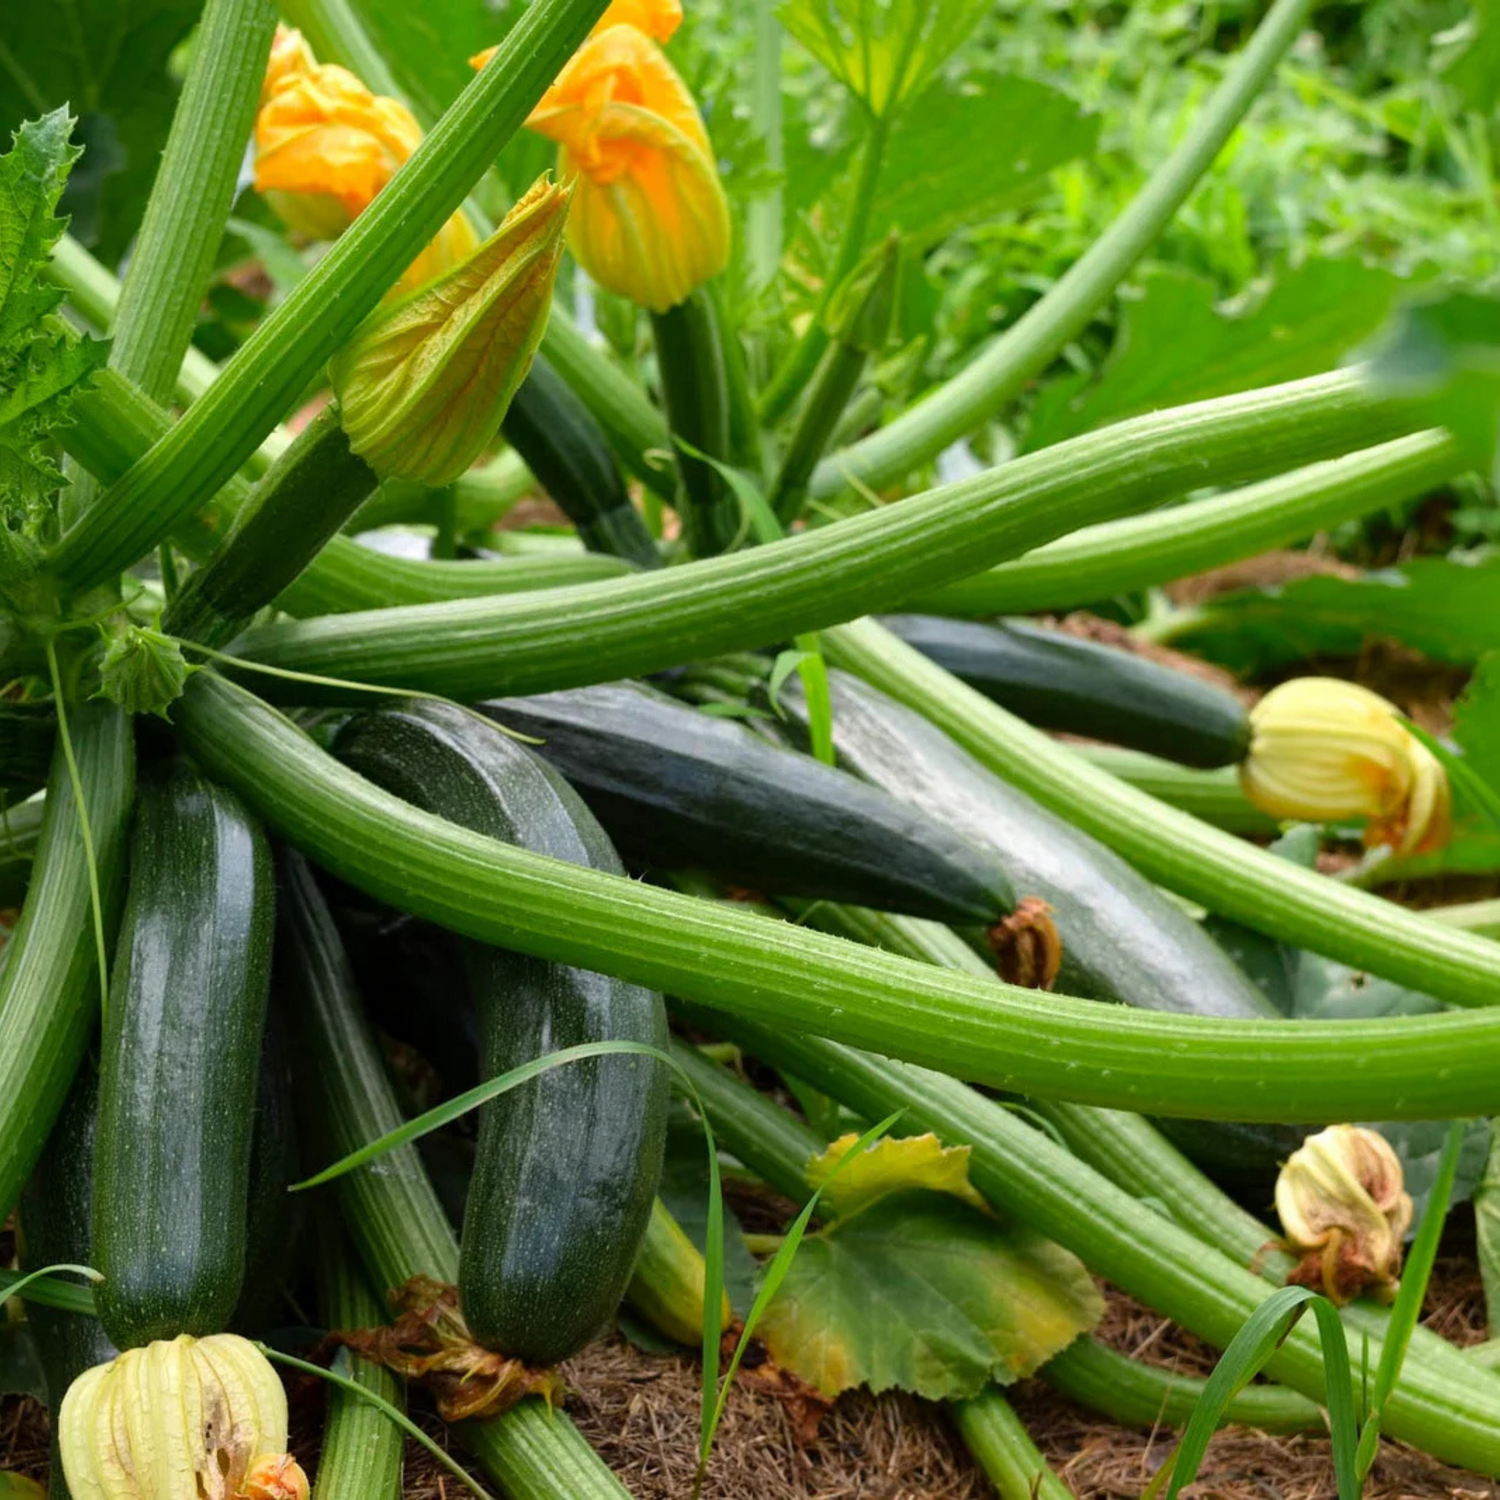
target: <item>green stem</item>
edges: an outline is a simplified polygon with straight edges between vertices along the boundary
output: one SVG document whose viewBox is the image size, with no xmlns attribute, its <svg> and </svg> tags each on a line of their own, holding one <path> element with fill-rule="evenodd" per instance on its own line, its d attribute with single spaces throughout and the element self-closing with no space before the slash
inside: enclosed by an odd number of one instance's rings
<svg viewBox="0 0 1500 1500">
<path fill-rule="evenodd" d="M 213 269 L 255 117 L 276 17 L 272 0 L 208 0 L 194 40 L 192 59 L 121 289 L 112 324 L 111 367 L 156 400 L 171 396 Z M 64 499 L 65 526 L 86 513 L 97 497 L 97 485 L 89 475 L 71 487 Z"/>
<path fill-rule="evenodd" d="M 377 1408 L 349 1392 L 335 1388 L 330 1390 L 312 1500 L 400 1500 L 404 1445 L 403 1431 Z M 386 1321 L 387 1312 L 353 1265 L 341 1230 L 332 1215 L 325 1215 L 317 1227 L 319 1308 L 326 1328 L 343 1331 L 375 1327 Z M 343 1373 L 388 1404 L 401 1406 L 402 1392 L 394 1376 L 379 1365 L 345 1353 L 350 1367 Z"/>
<path fill-rule="evenodd" d="M 348 0 L 280 0 L 280 8 L 288 23 L 301 31 L 318 60 L 343 66 L 358 78 L 374 93 L 414 103 L 404 96 L 384 57 L 366 32 L 355 8 Z"/>
<path fill-rule="evenodd" d="M 684 538 L 694 557 L 712 556 L 729 550 L 741 531 L 740 513 L 734 494 L 712 461 L 730 462 L 729 391 L 717 309 L 707 289 L 699 287 L 682 302 L 652 318 L 660 384 L 672 437 L 684 444 L 677 457 L 683 488 L 678 503 Z"/>
<path fill-rule="evenodd" d="M 830 1094 L 866 1118 L 903 1108 L 902 1133 L 935 1132 L 947 1143 L 971 1145 L 970 1174 L 975 1185 L 1001 1214 L 1021 1222 L 1079 1255 L 1097 1273 L 1222 1349 L 1269 1293 L 1266 1283 L 1107 1180 L 1011 1111 L 950 1078 L 780 1028 L 774 1032 L 734 1024 L 730 1032 L 760 1056 Z M 1383 1415 L 1386 1431 L 1442 1459 L 1489 1474 L 1500 1469 L 1500 1384 L 1485 1383 L 1470 1364 L 1466 1380 L 1414 1361 Z M 1324 1364 L 1317 1334 L 1310 1326 L 1297 1325 L 1266 1368 L 1274 1378 L 1315 1401 L 1323 1400 Z M 1359 1367 L 1363 1329 L 1350 1330 L 1351 1358 Z"/>
<path fill-rule="evenodd" d="M 247 620 L 290 587 L 315 555 L 326 545 L 379 482 L 371 468 L 351 451 L 333 402 L 309 424 L 248 495 L 228 536 L 171 602 L 163 621 L 166 632 L 216 647 L 229 643 Z"/>
<path fill-rule="evenodd" d="M 1328 456 L 1380 429 L 1401 431 L 1401 416 L 1377 406 L 1358 372 L 1343 372 L 1137 418 L 1043 450 L 966 481 L 741 553 L 602 585 L 537 596 L 365 613 L 252 631 L 245 638 L 245 653 L 281 665 L 345 678 L 399 683 L 462 699 L 542 690 L 645 673 L 729 650 L 766 645 L 882 607 L 1093 522 L 1140 509 L 1184 488 Z"/>
<path fill-rule="evenodd" d="M 1192 1416 L 1207 1382 L 1135 1360 L 1092 1338 L 1082 1338 L 1048 1363 L 1041 1372 L 1044 1379 L 1072 1400 L 1125 1425 L 1146 1428 L 1185 1426 Z M 1290 1389 L 1273 1385 L 1251 1385 L 1232 1398 L 1222 1423 L 1242 1424 L 1270 1433 L 1323 1432 L 1322 1412 L 1316 1402 Z"/>
<path fill-rule="evenodd" d="M 74 778 L 62 752 L 55 755 L 34 866 L 20 920 L 7 943 L 8 956 L 0 982 L 0 1210 L 12 1207 L 44 1144 L 97 1022 L 99 998 L 98 955 L 92 917 L 90 862 L 81 837 Z M 75 706 L 71 713 L 72 749 L 94 839 L 99 893 L 107 932 L 117 916 L 124 864 L 125 839 L 134 787 L 134 753 L 129 716 L 111 704 L 91 702 Z"/>
<path fill-rule="evenodd" d="M 782 100 L 781 58 L 783 31 L 773 0 L 755 0 L 755 52 L 752 78 L 751 121 L 764 146 L 766 166 L 776 178 L 774 185 L 747 205 L 745 237 L 748 274 L 753 287 L 769 285 L 779 270 L 783 231 L 783 193 L 779 178 L 785 163 Z"/>
<path fill-rule="evenodd" d="M 1317 1121 L 1368 1118 L 1440 1118 L 1493 1111 L 1500 1101 L 1492 1050 L 1500 1040 L 1500 1010 L 1357 1021 L 1230 1021 L 1119 1009 L 941 970 L 783 923 L 565 863 L 477 836 L 384 793 L 332 759 L 290 722 L 253 696 L 207 670 L 193 675 L 173 714 L 185 744 L 207 773 L 235 789 L 276 831 L 332 872 L 372 896 L 481 941 L 622 978 L 773 1025 L 795 1026 L 1021 1092 L 1204 1118 Z"/>
<path fill-rule="evenodd" d="M 631 571 L 626 564 L 607 557 L 586 555 L 498 562 L 439 562 L 389 557 L 372 552 L 346 536 L 334 536 L 277 602 L 292 614 L 315 615 L 390 604 L 428 602 L 436 598 L 464 598 L 529 589 L 540 589 L 616 577 Z M 105 481 L 117 479 L 171 427 L 169 415 L 112 372 L 105 371 L 78 397 L 72 410 L 76 420 L 64 430 L 68 453 Z M 249 503 L 253 487 L 237 473 L 219 491 L 212 507 L 195 515 L 177 536 L 184 550 L 201 561 L 209 558 Z"/>
<path fill-rule="evenodd" d="M 999 1500 L 1071 1500 L 1072 1491 L 1055 1475 L 1031 1439 L 1020 1419 L 998 1388 L 992 1386 L 968 1400 L 949 1404 L 962 1440 L 991 1481 Z"/>
<path fill-rule="evenodd" d="M 1500 936 L 1500 897 L 1465 903 L 1460 903 L 1428 909 L 1426 914 L 1433 920 L 1447 925 L 1493 937 Z"/>
<path fill-rule="evenodd" d="M 789 527 L 802 511 L 809 479 L 832 438 L 871 356 L 865 351 L 839 340 L 832 343 L 823 355 L 786 448 L 769 499 L 782 525 Z"/>
<path fill-rule="evenodd" d="M 1116 221 L 1028 312 L 966 367 L 888 425 L 821 463 L 813 478 L 812 494 L 824 499 L 852 481 L 875 490 L 896 482 L 998 413 L 1083 330 L 1141 254 L 1157 238 L 1213 162 L 1303 25 L 1310 0 L 1276 0 L 1245 51 L 1204 107 L 1187 137 L 1156 171 Z"/>
<path fill-rule="evenodd" d="M 303 1044 L 303 1073 L 323 1147 L 343 1156 L 403 1123 L 379 1050 L 362 1015 L 349 964 L 309 869 L 293 859 L 284 868 L 280 942 L 296 959 L 287 967 Z M 419 1274 L 452 1284 L 457 1278 L 459 1246 L 414 1147 L 408 1145 L 387 1153 L 378 1166 L 345 1174 L 335 1188 L 343 1220 L 375 1285 L 394 1289 Z M 625 1494 L 564 1414 L 549 1412 L 541 1402 L 529 1399 L 497 1418 L 462 1424 L 456 1432 L 508 1495 L 525 1500 L 623 1500 Z"/>
<path fill-rule="evenodd" d="M 60 542 L 51 559 L 60 581 L 76 591 L 109 578 L 145 554 L 236 472 L 331 354 L 340 346 L 461 202 L 468 190 L 513 134 L 603 10 L 603 0 L 541 0 L 525 10 L 488 65 L 470 83 L 403 168 L 280 306 L 260 324 L 210 387 L 182 418 Z"/>
<path fill-rule="evenodd" d="M 1444 432 L 1430 430 L 1295 471 L 1246 488 L 1077 531 L 1017 559 L 944 585 L 912 602 L 912 609 L 956 617 L 1061 610 L 1132 593 L 1292 543 L 1424 493 L 1459 475 L 1468 466 L 1455 441 Z"/>
<path fill-rule="evenodd" d="M 1249 802 L 1240 787 L 1237 770 L 1231 766 L 1212 770 L 1191 769 L 1140 751 L 1105 745 L 1078 744 L 1071 747 L 1080 758 L 1155 799 L 1229 833 L 1273 838 L 1282 826 Z"/>
<path fill-rule="evenodd" d="M 1306 948 L 1454 1004 L 1486 1006 L 1500 1003 L 1500 944 L 1434 922 L 1424 916 L 1306 870 L 1167 806 L 1084 761 L 1066 746 L 1033 729 L 911 649 L 873 621 L 866 620 L 823 633 L 828 657 L 922 714 L 992 771 L 1122 855 L 1152 880 L 1200 904 L 1298 948 Z"/>
<path fill-rule="evenodd" d="M 860 164 L 837 255 L 827 276 L 808 327 L 763 394 L 760 405 L 761 419 L 769 427 L 784 417 L 816 369 L 830 341 L 822 319 L 835 292 L 857 264 L 865 245 L 889 129 L 886 117 L 868 117 L 868 126 L 861 152 Z"/>
</svg>

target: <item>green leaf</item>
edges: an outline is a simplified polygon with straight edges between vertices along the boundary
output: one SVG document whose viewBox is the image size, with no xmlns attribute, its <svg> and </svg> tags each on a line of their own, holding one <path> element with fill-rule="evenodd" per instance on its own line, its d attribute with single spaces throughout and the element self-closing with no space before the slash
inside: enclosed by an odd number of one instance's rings
<svg viewBox="0 0 1500 1500">
<path fill-rule="evenodd" d="M 0 1500 L 45 1500 L 46 1492 L 38 1482 L 19 1474 L 6 1472 L 0 1474 Z"/>
<path fill-rule="evenodd" d="M 1500 792 L 1500 653 L 1482 658 L 1454 709 L 1453 736 L 1471 769 L 1493 788 Z"/>
<path fill-rule="evenodd" d="M 1220 306 L 1212 282 L 1181 269 L 1159 268 L 1144 276 L 1140 299 L 1123 301 L 1119 332 L 1096 381 L 1080 389 L 1078 380 L 1053 383 L 1037 399 L 1026 446 L 1036 450 L 1092 428 L 1149 410 L 1232 393 L 1326 371 L 1341 353 L 1364 341 L 1385 322 L 1397 296 L 1409 285 L 1400 278 L 1354 260 L 1318 259 L 1283 273 L 1258 301 Z"/>
<path fill-rule="evenodd" d="M 980 1210 L 988 1210 L 984 1200 L 968 1179 L 970 1146 L 943 1147 L 935 1133 L 896 1138 L 886 1137 L 849 1161 L 835 1179 L 834 1172 L 857 1138 L 852 1132 L 832 1142 L 826 1151 L 810 1159 L 804 1176 L 810 1188 L 823 1188 L 822 1199 L 830 1217 L 846 1219 L 893 1192 L 920 1189 L 952 1195 Z"/>
<path fill-rule="evenodd" d="M 50 251 L 66 225 L 54 212 L 79 151 L 68 143 L 72 122 L 65 108 L 25 124 L 15 133 L 13 149 L 0 158 L 0 520 L 10 529 L 37 538 L 51 515 L 50 498 L 62 481 L 51 434 L 66 421 L 69 400 L 107 358 L 108 345 L 88 339 L 76 339 L 44 321 L 60 301 L 60 294 L 42 283 L 41 274 Z M 7 572 L 23 567 L 30 550 L 16 542 Z"/>
<path fill-rule="evenodd" d="M 1375 384 L 1392 398 L 1409 403 L 1428 421 L 1448 428 L 1493 481 L 1500 473 L 1500 325 L 1500 299 L 1460 292 L 1403 308 L 1370 353 L 1370 375 Z"/>
<path fill-rule="evenodd" d="M 1394 638 L 1440 661 L 1467 665 L 1500 647 L 1500 611 L 1493 606 L 1500 586 L 1500 552 L 1482 551 L 1443 558 L 1418 557 L 1398 568 L 1378 570 L 1354 577 L 1310 576 L 1276 587 L 1246 590 L 1222 596 L 1172 630 L 1172 644 L 1242 673 L 1256 674 L 1274 666 L 1319 656 L 1358 657 L 1371 639 Z"/>
<path fill-rule="evenodd" d="M 1473 1198 L 1476 1221 L 1478 1259 L 1485 1295 L 1487 1329 L 1490 1337 L 1500 1336 L 1500 1128 L 1492 1121 L 1489 1128 L 1490 1139 L 1485 1170 Z"/>
<path fill-rule="evenodd" d="M 890 1194 L 847 1222 L 807 1238 L 760 1327 L 771 1356 L 829 1396 L 862 1384 L 876 1392 L 897 1387 L 937 1400 L 973 1396 L 991 1380 L 1005 1384 L 1030 1373 L 1100 1319 L 1103 1302 L 1084 1266 L 1070 1253 L 1021 1227 L 1004 1227 L 958 1199 L 920 1190 Z"/>
<path fill-rule="evenodd" d="M 1046 186 L 1052 170 L 1067 161 L 1093 153 L 1100 125 L 1064 93 L 1026 79 L 1002 74 L 958 92 L 941 82 L 927 89 L 891 131 L 871 219 L 878 230 L 898 229 L 906 242 L 918 246 L 931 245 L 959 227 L 980 223 L 1029 200 Z M 965 142 L 984 142 L 982 151 L 961 148 Z"/>
<path fill-rule="evenodd" d="M 889 117 L 911 100 L 969 34 L 987 8 L 983 0 L 786 0 L 777 13 L 788 30 L 877 117 Z"/>
<path fill-rule="evenodd" d="M 130 625 L 111 638 L 100 666 L 101 684 L 99 694 L 133 714 L 147 713 L 166 718 L 168 708 L 181 695 L 189 674 L 200 668 L 187 664 L 178 641 L 154 631 Z"/>
<path fill-rule="evenodd" d="M 111 266 L 123 255 L 138 225 L 168 132 L 176 98 L 168 60 L 198 18 L 202 0 L 58 0 L 57 4 L 7 5 L 0 65 L 0 132 L 14 129 L 24 119 L 65 104 L 79 117 L 75 138 L 89 150 L 86 162 L 71 182 L 62 206 L 73 218 L 73 233 Z"/>
<path fill-rule="evenodd" d="M 1495 0 L 1473 0 L 1471 17 L 1454 30 L 1461 34 L 1452 40 L 1457 44 L 1446 57 L 1438 60 L 1437 69 L 1458 91 L 1470 108 L 1480 114 L 1489 115 L 1500 96 L 1500 4 Z"/>
</svg>

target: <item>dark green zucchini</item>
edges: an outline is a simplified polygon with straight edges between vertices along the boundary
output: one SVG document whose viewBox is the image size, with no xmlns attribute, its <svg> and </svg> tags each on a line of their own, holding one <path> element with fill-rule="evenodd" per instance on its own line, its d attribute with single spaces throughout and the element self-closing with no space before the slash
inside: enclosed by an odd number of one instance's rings
<svg viewBox="0 0 1500 1500">
<path fill-rule="evenodd" d="M 642 864 L 698 867 L 734 884 L 782 895 L 842 901 L 960 924 L 992 924 L 1016 907 L 1006 860 L 946 822 L 914 810 L 883 791 L 799 753 L 769 744 L 739 723 L 699 712 L 640 684 L 625 682 L 484 703 L 478 710 L 509 728 L 541 740 L 537 750 L 577 788 L 623 853 Z"/>
<path fill-rule="evenodd" d="M 1276 1016 L 1277 1010 L 1196 923 L 1116 855 L 996 777 L 924 719 L 847 673 L 831 672 L 834 742 L 842 764 L 938 822 L 945 823 L 1002 852 L 1015 884 L 1049 904 L 1065 950 L 1056 987 L 1062 991 L 1156 1010 L 1239 1018 Z M 794 718 L 805 712 L 799 693 L 791 686 L 782 699 Z"/>
<path fill-rule="evenodd" d="M 639 512 L 632 503 L 616 458 L 599 423 L 540 353 L 510 404 L 500 430 L 550 496 L 572 522 L 588 550 L 616 555 L 642 568 L 660 567 L 660 556 Z"/>
<path fill-rule="evenodd" d="M 623 1294 L 655 1195 L 664 1141 L 667 1095 L 664 1065 L 641 1057 L 615 1056 L 558 1067 L 485 1105 L 464 1217 L 459 1274 L 460 1304 L 477 1341 L 533 1364 L 553 1364 L 575 1352 L 606 1324 Z M 620 873 L 616 851 L 577 795 L 546 763 L 475 714 L 428 699 L 358 715 L 339 732 L 334 750 L 346 764 L 385 789 L 454 823 L 551 857 Z M 466 975 L 481 1019 L 484 1074 L 494 1076 L 538 1056 L 583 1042 L 619 1039 L 665 1047 L 666 1025 L 661 996 L 625 982 L 468 941 L 462 943 Z"/>
<path fill-rule="evenodd" d="M 1137 654 L 1016 619 L 987 624 L 920 615 L 882 616 L 881 623 L 911 646 L 972 687 L 1034 725 L 1153 753 L 1189 767 L 1211 768 L 1239 763 L 1249 748 L 1247 711 L 1233 695 L 1202 680 Z"/>
<path fill-rule="evenodd" d="M 104 1329 L 122 1349 L 186 1333 L 202 1335 L 224 1330 L 239 1298 L 244 1271 L 251 1148 L 270 969 L 274 888 L 267 840 L 236 797 L 180 764 L 142 784 L 131 841 L 129 889 L 105 1012 L 93 1206 L 94 1263 L 106 1278 L 96 1294 Z"/>
<path fill-rule="evenodd" d="M 56 739 L 57 721 L 54 709 L 50 702 L 0 704 L 0 785 L 11 790 L 12 801 L 46 784 Z"/>
<path fill-rule="evenodd" d="M 20 1231 L 23 1271 L 58 1264 L 91 1265 L 92 1261 L 90 1220 L 98 1074 L 92 1061 L 86 1058 L 21 1198 Z M 85 1370 L 114 1358 L 116 1351 L 97 1318 L 29 1303 L 26 1309 L 46 1382 L 49 1407 L 55 1412 L 72 1381 Z M 70 1500 L 57 1452 L 54 1426 L 50 1500 Z"/>
<path fill-rule="evenodd" d="M 854 677 L 836 671 L 830 674 L 835 747 L 845 765 L 929 814 L 1003 850 L 1017 884 L 1048 902 L 1061 941 L 1062 959 L 1055 987 L 1062 992 L 1166 1012 L 1240 1019 L 1274 1018 L 1281 1012 L 1199 925 L 1116 855 L 989 772 L 928 721 Z M 1206 1170 L 1238 1160 L 1243 1181 L 1260 1180 L 1302 1142 L 1303 1130 L 1296 1126 L 1174 1122 L 1169 1128 L 1176 1146 Z M 800 714 L 804 708 L 794 689 L 783 696 L 790 712 Z"/>
</svg>

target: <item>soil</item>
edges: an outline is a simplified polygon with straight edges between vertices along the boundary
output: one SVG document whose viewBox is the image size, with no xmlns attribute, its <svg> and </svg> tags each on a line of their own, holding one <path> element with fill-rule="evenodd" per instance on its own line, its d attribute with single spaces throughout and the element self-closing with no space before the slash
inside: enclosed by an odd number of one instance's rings
<svg viewBox="0 0 1500 1500">
<path fill-rule="evenodd" d="M 703 1494 L 711 1500 L 983 1500 L 995 1493 L 964 1451 L 940 1407 L 906 1396 L 852 1394 L 838 1401 L 812 1445 L 799 1444 L 791 1415 L 778 1399 L 742 1385 L 730 1397 Z M 679 1500 L 691 1493 L 698 1420 L 698 1369 L 693 1358 L 645 1354 L 619 1337 L 597 1342 L 567 1366 L 569 1414 L 632 1494 L 643 1500 Z M 1140 1495 L 1171 1451 L 1174 1436 L 1167 1429 L 1139 1433 L 1102 1420 L 1033 1380 L 1011 1389 L 1012 1402 L 1052 1467 L 1080 1500 L 1119 1500 Z M 1329 1443 L 1313 1436 L 1276 1437 L 1233 1427 L 1215 1437 L 1198 1480 L 1185 1494 L 1217 1500 L 1335 1500 Z M 1100 1336 L 1125 1352 L 1183 1373 L 1207 1374 L 1215 1357 L 1208 1347 L 1123 1294 L 1111 1290 Z M 1472 1250 L 1472 1230 L 1462 1215 L 1433 1276 L 1424 1322 L 1459 1345 L 1485 1337 L 1483 1298 Z M 1386 1441 L 1365 1493 L 1369 1500 L 1500 1500 L 1500 1487 Z M 0 1467 L 46 1480 L 49 1430 L 44 1408 L 27 1398 L 6 1398 L 0 1402 Z M 409 1446 L 404 1500 L 458 1500 L 464 1491 L 428 1454 Z M 322 1394 L 310 1381 L 292 1387 L 293 1447 L 314 1475 Z M 427 1416 L 423 1423 L 440 1442 L 446 1437 L 440 1423 Z"/>
</svg>

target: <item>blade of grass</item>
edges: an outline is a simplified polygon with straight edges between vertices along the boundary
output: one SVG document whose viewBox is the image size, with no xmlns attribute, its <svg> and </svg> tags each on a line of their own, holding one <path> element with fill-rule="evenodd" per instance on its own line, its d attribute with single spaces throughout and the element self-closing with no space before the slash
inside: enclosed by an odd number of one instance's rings
<svg viewBox="0 0 1500 1500">
<path fill-rule="evenodd" d="M 1325 1368 L 1326 1401 L 1332 1438 L 1339 1500 L 1358 1500 L 1359 1485 L 1354 1466 L 1355 1434 L 1352 1387 L 1345 1336 L 1336 1308 L 1310 1288 L 1284 1287 L 1272 1293 L 1246 1320 L 1220 1357 L 1173 1455 L 1146 1494 L 1154 1495 L 1169 1472 L 1165 1500 L 1172 1500 L 1195 1479 L 1211 1439 L 1231 1401 L 1266 1364 L 1310 1304 L 1317 1318 Z"/>
<path fill-rule="evenodd" d="M 94 1285 L 104 1280 L 103 1274 L 91 1267 L 69 1263 L 58 1263 L 42 1267 L 25 1274 L 0 1272 L 0 1301 L 15 1297 L 33 1301 L 62 1310 L 89 1315 L 95 1313 L 92 1289 L 54 1280 L 61 1273 L 75 1273 Z M 32 1288 L 39 1288 L 33 1295 L 27 1295 Z"/>
<path fill-rule="evenodd" d="M 419 1426 L 397 1407 L 356 1381 L 324 1367 L 282 1352 L 256 1340 L 255 1347 L 270 1361 L 321 1379 L 353 1395 L 375 1408 L 427 1451 L 444 1468 L 481 1500 L 495 1500 L 488 1491 Z"/>
<path fill-rule="evenodd" d="M 1368 1475 L 1378 1451 L 1381 1413 L 1397 1383 L 1411 1337 L 1418 1322 L 1446 1218 L 1458 1164 L 1465 1122 L 1457 1120 L 1450 1122 L 1436 1177 L 1419 1228 L 1414 1238 L 1391 1314 L 1358 1447 L 1357 1472 L 1361 1481 Z"/>
</svg>

